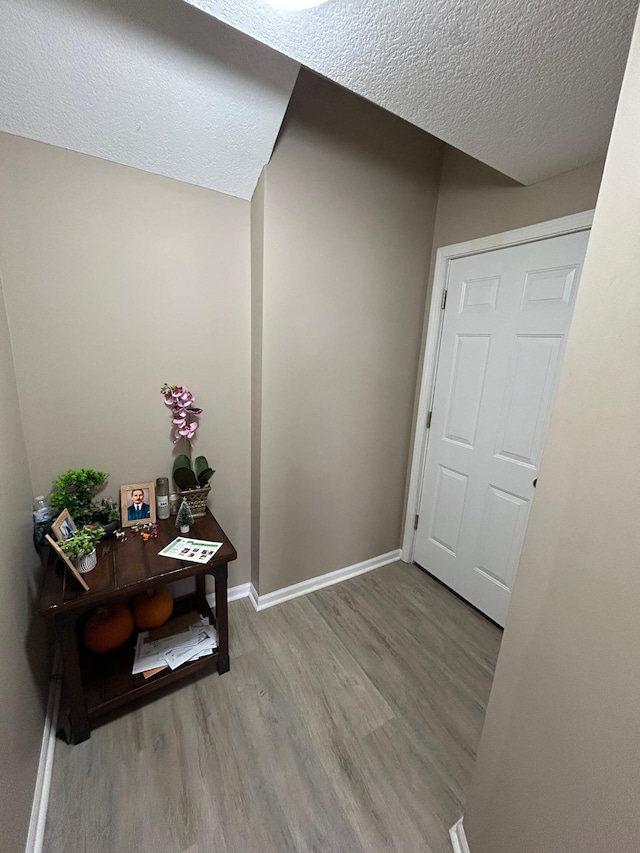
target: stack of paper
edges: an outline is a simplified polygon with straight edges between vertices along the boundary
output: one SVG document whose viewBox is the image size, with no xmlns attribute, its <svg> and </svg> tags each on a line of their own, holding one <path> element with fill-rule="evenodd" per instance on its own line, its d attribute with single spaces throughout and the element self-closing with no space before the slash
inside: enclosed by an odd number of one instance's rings
<svg viewBox="0 0 640 853">
<path fill-rule="evenodd" d="M 222 546 L 223 542 L 216 542 L 205 540 L 198 540 L 181 537 L 178 537 L 159 552 L 159 556 L 164 556 L 180 560 L 184 562 L 204 564 L 208 563 Z"/>
<path fill-rule="evenodd" d="M 195 623 L 180 629 L 172 634 L 158 637 L 153 632 L 145 631 L 138 633 L 132 673 L 137 674 L 141 673 L 147 678 L 168 667 L 175 669 L 183 664 L 212 654 L 219 644 L 216 628 L 210 625 L 208 617 L 199 617 Z"/>
</svg>

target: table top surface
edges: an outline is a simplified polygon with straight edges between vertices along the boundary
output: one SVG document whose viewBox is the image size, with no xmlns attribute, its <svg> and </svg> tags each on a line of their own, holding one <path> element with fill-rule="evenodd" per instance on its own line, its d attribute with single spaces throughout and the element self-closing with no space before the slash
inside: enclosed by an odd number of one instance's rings
<svg viewBox="0 0 640 853">
<path fill-rule="evenodd" d="M 237 559 L 237 551 L 208 509 L 206 516 L 195 520 L 188 534 L 180 534 L 175 525 L 175 517 L 158 521 L 158 537 L 145 540 L 127 527 L 127 541 L 119 541 L 114 538 L 105 539 L 97 544 L 98 565 L 83 577 L 89 586 L 89 591 L 84 590 L 50 547 L 38 609 L 42 612 L 58 612 L 94 606 L 120 595 L 134 594 L 145 589 L 204 573 L 216 574 L 216 568 L 222 572 L 227 563 Z M 222 546 L 207 564 L 193 564 L 186 561 L 160 556 L 158 552 L 180 535 L 193 539 L 223 542 Z"/>
</svg>

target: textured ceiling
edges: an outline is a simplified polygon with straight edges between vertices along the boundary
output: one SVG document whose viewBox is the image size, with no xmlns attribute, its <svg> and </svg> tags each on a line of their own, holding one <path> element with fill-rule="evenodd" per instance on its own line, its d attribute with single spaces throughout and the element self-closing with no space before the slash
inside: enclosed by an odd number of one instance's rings
<svg viewBox="0 0 640 853">
<path fill-rule="evenodd" d="M 637 0 L 385 0 L 331 0 L 325 5 L 299 13 L 277 12 L 262 0 L 185 0 L 334 81 L 380 105 L 521 182 L 531 183 L 593 161 L 605 154 L 632 31 Z"/>
<path fill-rule="evenodd" d="M 209 16 L 176 0 L 0 0 L 0 130 L 6 131 L 248 199 L 252 194 L 263 166 L 270 157 L 298 71 L 298 64 Z"/>
<path fill-rule="evenodd" d="M 299 62 L 393 112 L 523 183 L 531 183 L 595 160 L 606 151 L 637 0 L 397 0 L 331 0 L 326 5 L 298 13 L 279 12 L 258 0 L 0 0 L 0 129 L 249 199 L 263 166 L 270 157 L 297 74 Z"/>
</svg>

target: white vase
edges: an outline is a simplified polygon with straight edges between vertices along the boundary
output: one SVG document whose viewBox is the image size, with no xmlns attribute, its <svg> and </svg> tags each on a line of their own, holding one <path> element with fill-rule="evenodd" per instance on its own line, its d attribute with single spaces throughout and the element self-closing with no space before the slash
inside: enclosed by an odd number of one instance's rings
<svg viewBox="0 0 640 853">
<path fill-rule="evenodd" d="M 97 563 L 97 552 L 95 548 L 90 553 L 74 559 L 74 564 L 78 570 L 79 573 L 84 574 L 93 570 Z"/>
</svg>

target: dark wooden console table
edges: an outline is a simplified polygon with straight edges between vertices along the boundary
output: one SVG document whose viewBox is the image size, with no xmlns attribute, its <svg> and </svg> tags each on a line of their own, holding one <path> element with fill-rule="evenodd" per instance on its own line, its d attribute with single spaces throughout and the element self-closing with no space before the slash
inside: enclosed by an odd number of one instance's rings
<svg viewBox="0 0 640 853">
<path fill-rule="evenodd" d="M 52 548 L 46 562 L 39 611 L 52 617 L 61 652 L 68 717 L 62 715 L 63 726 L 60 734 L 75 745 L 90 737 L 91 725 L 98 717 L 187 677 L 216 669 L 220 675 L 229 670 L 227 603 L 228 563 L 236 559 L 236 550 L 208 510 L 204 518 L 197 519 L 187 535 L 191 538 L 223 542 L 222 546 L 208 564 L 200 565 L 158 556 L 158 552 L 179 535 L 173 518 L 158 522 L 158 537 L 144 541 L 141 536 L 129 531 L 127 541 L 104 540 L 97 545 L 98 561 L 96 568 L 85 576 L 90 589 L 87 593 L 55 557 Z M 209 617 L 218 630 L 218 648 L 212 655 L 186 664 L 175 670 L 166 669 L 145 681 L 143 674 L 131 675 L 136 634 L 121 648 L 103 655 L 88 652 L 81 639 L 84 623 L 90 612 L 100 605 L 117 601 L 126 601 L 142 591 L 191 577 L 195 578 L 195 594 L 175 600 L 174 616 L 194 610 Z M 213 576 L 215 584 L 215 614 L 206 600 L 205 575 Z"/>
</svg>

